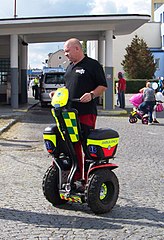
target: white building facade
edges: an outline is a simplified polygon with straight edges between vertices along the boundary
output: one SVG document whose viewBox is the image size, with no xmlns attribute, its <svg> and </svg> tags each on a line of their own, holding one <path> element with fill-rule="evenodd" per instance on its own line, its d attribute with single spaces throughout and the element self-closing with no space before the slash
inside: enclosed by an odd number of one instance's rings
<svg viewBox="0 0 164 240">
<path fill-rule="evenodd" d="M 130 34 L 126 35 L 122 35 L 114 36 L 113 39 L 113 57 L 114 75 L 114 79 L 117 79 L 117 73 L 121 71 L 122 72 L 123 72 L 123 68 L 121 64 L 124 59 L 124 55 L 126 54 L 126 47 L 131 44 L 131 42 L 135 35 L 139 36 L 138 37 L 143 39 L 147 44 L 149 48 L 152 52 L 154 56 L 154 59 L 157 64 L 157 69 L 155 74 L 155 78 L 159 77 L 164 76 L 164 4 L 163 4 L 155 11 L 154 16 L 155 21 L 146 23 L 139 28 L 135 31 Z M 104 59 L 100 61 L 98 51 L 98 41 L 88 41 L 87 44 L 87 52 L 88 56 L 89 56 L 98 60 L 99 60 L 102 65 L 105 65 L 105 59 Z M 105 50 L 105 42 L 104 44 L 104 52 Z"/>
<path fill-rule="evenodd" d="M 61 49 L 53 53 L 49 53 L 48 55 L 47 66 L 50 67 L 57 67 L 64 68 L 64 69 L 68 66 L 69 62 L 68 58 L 65 56 L 64 52 L 65 51 Z"/>
</svg>

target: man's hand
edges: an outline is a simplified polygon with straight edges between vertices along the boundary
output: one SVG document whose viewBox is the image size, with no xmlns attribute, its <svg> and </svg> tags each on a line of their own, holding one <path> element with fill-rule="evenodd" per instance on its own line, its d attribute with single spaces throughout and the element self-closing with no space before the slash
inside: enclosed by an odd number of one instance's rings
<svg viewBox="0 0 164 240">
<path fill-rule="evenodd" d="M 53 91 L 49 93 L 49 96 L 52 100 L 53 94 L 54 96 L 55 91 Z"/>
<path fill-rule="evenodd" d="M 80 102 L 86 103 L 92 100 L 92 96 L 91 93 L 86 93 L 83 95 L 82 96 L 80 99 Z"/>
</svg>

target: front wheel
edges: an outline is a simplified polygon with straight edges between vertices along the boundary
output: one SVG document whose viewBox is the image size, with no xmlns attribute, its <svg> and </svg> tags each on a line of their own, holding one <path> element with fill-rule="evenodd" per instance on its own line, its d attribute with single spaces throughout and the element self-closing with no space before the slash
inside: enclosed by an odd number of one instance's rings
<svg viewBox="0 0 164 240">
<path fill-rule="evenodd" d="M 135 112 L 132 112 L 129 116 L 129 122 L 132 123 L 136 123 L 138 119 L 137 120 L 137 116 Z"/>
<path fill-rule="evenodd" d="M 63 204 L 67 202 L 66 200 L 62 200 L 60 197 L 58 185 L 59 174 L 57 168 L 54 167 L 56 166 L 50 166 L 47 170 L 43 178 L 43 181 L 42 186 L 44 195 L 48 201 L 54 205 L 55 206 Z"/>
<path fill-rule="evenodd" d="M 99 214 L 109 212 L 114 206 L 115 205 L 118 198 L 119 192 L 119 185 L 118 180 L 116 176 L 113 172 L 108 169 L 102 169 L 93 173 L 89 178 L 89 182 L 87 190 L 87 201 L 88 205 L 94 213 Z"/>
<path fill-rule="evenodd" d="M 129 118 L 129 122 L 132 123 L 136 123 L 137 122 L 137 118 L 135 117 L 131 117 L 133 118 Z"/>
</svg>

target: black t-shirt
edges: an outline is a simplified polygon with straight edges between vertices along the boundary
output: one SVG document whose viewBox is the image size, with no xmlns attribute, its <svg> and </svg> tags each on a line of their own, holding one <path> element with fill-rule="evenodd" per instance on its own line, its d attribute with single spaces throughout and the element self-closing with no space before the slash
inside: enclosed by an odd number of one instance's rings
<svg viewBox="0 0 164 240">
<path fill-rule="evenodd" d="M 107 87 L 107 84 L 104 72 L 102 67 L 97 60 L 92 59 L 86 56 L 80 62 L 75 65 L 72 63 L 69 65 L 65 74 L 65 80 L 67 89 L 68 87 L 69 93 L 69 98 L 70 100 L 74 98 L 80 98 L 84 93 L 88 93 L 92 91 L 97 87 L 99 86 L 103 86 Z M 73 102 L 71 103 L 71 107 L 76 108 L 78 111 L 79 115 L 90 114 L 97 114 L 96 102 L 97 101 L 93 100 L 91 102 L 85 103 Z"/>
</svg>

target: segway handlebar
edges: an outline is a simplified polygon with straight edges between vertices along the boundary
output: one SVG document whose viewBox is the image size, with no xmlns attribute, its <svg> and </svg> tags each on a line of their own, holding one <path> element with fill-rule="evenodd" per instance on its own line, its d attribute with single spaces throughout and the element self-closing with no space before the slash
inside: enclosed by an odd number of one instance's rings
<svg viewBox="0 0 164 240">
<path fill-rule="evenodd" d="M 74 98 L 69 101 L 73 102 L 80 102 L 80 98 Z"/>
</svg>

